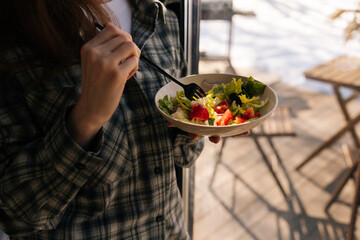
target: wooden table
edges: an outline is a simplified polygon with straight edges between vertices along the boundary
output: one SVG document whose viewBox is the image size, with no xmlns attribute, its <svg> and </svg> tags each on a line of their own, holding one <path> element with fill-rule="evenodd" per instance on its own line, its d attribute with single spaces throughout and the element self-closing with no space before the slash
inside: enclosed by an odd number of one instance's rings
<svg viewBox="0 0 360 240">
<path fill-rule="evenodd" d="M 326 212 L 336 199 L 349 179 L 353 178 L 355 181 L 355 190 L 354 199 L 352 205 L 352 212 L 347 234 L 347 239 L 350 240 L 353 238 L 353 234 L 357 212 L 357 208 L 360 200 L 360 166 L 359 162 L 360 156 L 360 141 L 358 136 L 354 127 L 360 120 L 360 114 L 352 118 L 350 116 L 346 106 L 351 101 L 358 97 L 360 92 L 360 59 L 358 58 L 346 56 L 340 56 L 326 62 L 309 70 L 304 73 L 306 78 L 326 83 L 331 84 L 342 112 L 347 123 L 333 135 L 310 154 L 308 156 L 305 160 L 298 165 L 296 169 L 299 170 L 319 153 L 337 140 L 346 132 L 350 132 L 355 146 L 355 150 L 349 151 L 348 155 L 351 160 L 351 165 L 335 190 L 325 208 Z M 344 98 L 340 91 L 342 87 L 354 90 L 354 92 L 350 97 Z"/>
<path fill-rule="evenodd" d="M 360 120 L 360 113 L 352 119 L 346 107 L 347 103 L 359 96 L 360 90 L 360 59 L 358 58 L 346 56 L 339 56 L 327 62 L 308 70 L 304 73 L 306 78 L 326 83 L 331 84 L 342 112 L 347 123 L 333 135 L 310 154 L 308 155 L 306 159 L 295 168 L 299 170 L 323 150 L 341 137 L 347 132 L 351 133 L 355 146 L 360 148 L 360 141 L 354 127 Z M 341 87 L 355 90 L 354 94 L 347 98 L 343 97 L 340 91 Z"/>
</svg>

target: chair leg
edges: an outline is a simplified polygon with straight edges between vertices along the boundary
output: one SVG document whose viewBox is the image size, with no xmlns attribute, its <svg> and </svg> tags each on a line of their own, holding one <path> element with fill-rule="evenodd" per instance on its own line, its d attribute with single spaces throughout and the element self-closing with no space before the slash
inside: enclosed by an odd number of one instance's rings
<svg viewBox="0 0 360 240">
<path fill-rule="evenodd" d="M 280 189 L 280 190 L 285 198 L 286 200 L 288 197 L 278 178 L 271 165 L 259 142 L 256 136 L 253 135 L 252 137 L 254 140 L 254 141 L 262 156 L 262 158 L 266 164 L 268 168 L 273 176 L 277 184 Z"/>
<path fill-rule="evenodd" d="M 341 180 L 341 181 L 338 186 L 337 186 L 330 199 L 325 207 L 325 211 L 329 211 L 328 210 L 332 204 L 336 199 L 345 185 L 346 185 L 347 181 L 353 176 L 353 174 L 357 168 L 357 166 L 356 164 L 347 170 L 347 171 L 345 175 Z"/>
<path fill-rule="evenodd" d="M 353 233 L 355 228 L 355 224 L 356 220 L 357 210 L 360 198 L 360 164 L 358 163 L 356 164 L 357 168 L 357 169 L 355 173 L 355 183 L 356 189 L 353 201 L 352 208 L 351 218 L 350 223 L 348 229 L 347 236 L 347 240 L 352 240 L 353 238 Z"/>
<path fill-rule="evenodd" d="M 218 161 L 220 161 L 222 156 L 223 148 L 224 150 L 225 143 L 227 139 L 228 138 L 222 138 L 222 141 L 220 150 L 218 156 Z"/>
<path fill-rule="evenodd" d="M 225 143 L 227 138 L 222 138 L 222 140 L 220 150 L 217 156 L 217 158 L 216 162 L 212 176 L 210 180 L 209 187 L 211 188 L 215 178 L 216 172 L 218 167 L 221 162 L 223 149 L 224 149 Z"/>
<path fill-rule="evenodd" d="M 262 158 L 264 161 L 269 170 L 272 175 L 285 199 L 289 198 L 288 197 L 282 185 L 279 180 L 270 163 L 268 158 L 262 148 L 258 140 L 256 135 L 250 135 L 253 139 L 258 149 L 261 154 Z M 222 145 L 218 154 L 218 158 L 216 164 L 212 177 L 210 181 L 210 188 L 215 178 L 215 173 L 219 164 L 221 163 L 222 153 L 223 150 L 225 145 L 226 139 L 227 138 L 223 138 L 222 143 Z"/>
<path fill-rule="evenodd" d="M 296 167 L 297 172 L 298 171 L 306 164 L 316 156 L 322 151 L 326 148 L 332 144 L 341 137 L 349 130 L 353 128 L 355 124 L 357 124 L 360 120 L 360 113 L 358 116 L 353 119 L 348 121 L 348 123 L 330 138 L 325 142 L 324 142 L 315 150 L 302 162 Z"/>
</svg>

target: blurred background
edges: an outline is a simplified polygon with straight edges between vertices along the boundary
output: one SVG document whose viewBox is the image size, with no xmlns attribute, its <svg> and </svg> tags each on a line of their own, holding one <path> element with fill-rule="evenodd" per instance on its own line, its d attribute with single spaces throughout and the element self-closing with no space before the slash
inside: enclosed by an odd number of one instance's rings
<svg viewBox="0 0 360 240">
<path fill-rule="evenodd" d="M 359 2 L 355 0 L 344 0 L 340 1 L 332 0 L 293 0 L 289 1 L 283 0 L 201 0 L 203 13 L 200 25 L 200 36 L 199 47 L 203 57 L 213 58 L 220 57 L 229 57 L 233 67 L 242 72 L 257 71 L 264 72 L 276 75 L 286 84 L 313 87 L 314 83 L 306 81 L 303 72 L 308 69 L 341 54 L 356 56 L 360 56 L 360 44 L 359 33 L 355 29 L 351 38 L 347 40 L 347 29 L 359 15 L 351 11 L 346 12 L 334 19 L 333 15 L 342 9 L 347 10 L 359 10 Z M 323 91 L 322 87 L 314 86 L 316 90 Z M 357 29 L 358 25 L 353 27 Z"/>
<path fill-rule="evenodd" d="M 195 176 L 193 238 L 197 240 L 225 239 L 234 240 L 325 240 L 360 239 L 359 196 L 359 167 L 357 173 L 351 172 L 358 167 L 359 153 L 360 72 L 359 10 L 359 1 L 351 0 L 338 1 L 334 0 L 201 0 L 201 13 L 199 41 L 199 73 L 230 73 L 253 77 L 268 84 L 277 92 L 279 99 L 279 115 L 268 121 L 248 137 L 223 139 L 218 145 L 206 140 L 205 149 L 195 165 Z M 312 71 L 312 73 L 323 73 L 325 81 L 319 81 L 305 77 L 305 72 L 334 59 L 339 56 L 351 57 L 350 61 L 343 62 L 335 60 L 335 67 L 328 66 L 324 71 Z M 335 85 L 328 79 L 338 76 Z M 344 82 L 348 82 L 350 87 L 341 87 Z"/>
</svg>

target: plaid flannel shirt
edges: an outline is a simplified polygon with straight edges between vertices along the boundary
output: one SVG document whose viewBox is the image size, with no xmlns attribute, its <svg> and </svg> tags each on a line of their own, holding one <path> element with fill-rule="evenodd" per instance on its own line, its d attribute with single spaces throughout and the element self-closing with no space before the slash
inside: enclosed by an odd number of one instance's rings
<svg viewBox="0 0 360 240">
<path fill-rule="evenodd" d="M 58 75 L 27 91 L 26 87 L 40 75 L 42 68 L 24 68 L 9 72 L 0 71 L 0 228 L 16 239 L 189 239 L 188 234 L 184 228 L 181 197 L 177 186 L 175 172 L 175 163 L 184 166 L 190 166 L 202 150 L 204 142 L 191 140 L 186 134 L 177 129 L 167 127 L 164 120 L 155 108 L 154 97 L 157 91 L 170 80 L 140 62 L 139 70 L 127 83 L 119 105 L 112 118 L 105 124 L 96 137 L 95 144 L 96 152 L 87 152 L 77 145 L 70 136 L 65 127 L 65 115 L 77 101 L 80 95 L 81 71 L 78 65 L 67 68 Z M 152 2 L 139 0 L 133 12 L 133 40 L 141 49 L 143 54 L 175 76 L 180 77 L 182 61 L 177 18 L 158 1 Z M 32 53 L 22 44 L 12 41 L 0 57 L 2 61 L 15 64 L 20 63 Z"/>
</svg>

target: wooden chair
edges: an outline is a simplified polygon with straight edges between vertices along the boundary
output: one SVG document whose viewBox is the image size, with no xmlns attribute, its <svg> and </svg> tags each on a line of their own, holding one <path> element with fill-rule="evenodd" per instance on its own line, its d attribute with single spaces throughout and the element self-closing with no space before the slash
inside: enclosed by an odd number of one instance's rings
<svg viewBox="0 0 360 240">
<path fill-rule="evenodd" d="M 200 57 L 205 60 L 225 60 L 230 62 L 230 56 L 232 49 L 233 22 L 232 20 L 234 15 L 251 16 L 251 17 L 255 16 L 255 13 L 251 11 L 234 10 L 233 5 L 233 0 L 201 0 L 201 20 L 205 21 L 220 20 L 227 21 L 229 24 L 228 43 L 228 47 L 226 56 L 209 56 L 204 52 L 202 52 Z"/>
<path fill-rule="evenodd" d="M 333 193 L 330 199 L 325 208 L 326 212 L 336 200 L 342 190 L 346 184 L 350 179 L 354 179 L 355 183 L 355 193 L 353 198 L 351 215 L 350 222 L 348 227 L 347 236 L 347 240 L 353 239 L 353 231 L 354 233 L 358 205 L 360 205 L 360 148 L 349 148 L 348 146 L 344 146 L 343 149 L 345 159 L 349 167 L 339 184 Z"/>
<path fill-rule="evenodd" d="M 287 107 L 278 107 L 274 112 L 264 123 L 260 125 L 253 129 L 248 137 L 251 137 L 255 143 L 266 165 L 270 171 L 280 190 L 286 199 L 287 195 L 274 170 L 263 148 L 259 141 L 260 137 L 266 138 L 268 142 L 276 156 L 281 165 L 281 159 L 274 146 L 272 140 L 273 137 L 288 136 L 296 136 L 296 133 L 294 132 L 291 120 L 290 109 Z M 221 149 L 218 156 L 218 163 L 216 166 L 221 162 L 222 152 L 224 148 L 226 143 L 231 137 L 229 138 L 223 138 Z"/>
</svg>

